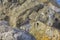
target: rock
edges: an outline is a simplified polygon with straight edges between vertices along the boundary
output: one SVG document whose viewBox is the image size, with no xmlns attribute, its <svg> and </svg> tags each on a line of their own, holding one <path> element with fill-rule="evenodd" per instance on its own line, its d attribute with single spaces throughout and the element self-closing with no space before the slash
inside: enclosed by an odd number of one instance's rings
<svg viewBox="0 0 60 40">
<path fill-rule="evenodd" d="M 56 40 L 56 38 L 60 36 L 60 35 L 58 36 L 56 35 L 60 32 L 58 31 L 59 32 L 55 32 L 52 30 L 48 28 L 50 28 L 54 29 L 55 28 L 60 28 L 59 25 L 60 27 L 59 23 L 60 25 L 60 15 L 59 14 L 60 14 L 60 13 L 57 13 L 54 11 L 60 11 L 55 9 L 54 10 L 52 9 L 51 8 L 52 5 L 47 5 L 50 3 L 46 0 L 48 2 L 45 2 L 45 0 L 0 0 L 0 20 L 3 20 L 1 21 L 0 22 L 0 40 L 37 40 L 35 39 L 40 40 L 49 40 L 49 36 L 51 38 L 53 39 L 51 40 L 55 40 L 52 38 L 54 35 L 57 37 L 54 37 L 55 39 Z M 53 28 L 50 26 L 55 26 Z M 32 34 L 35 36 L 30 35 Z M 59 17 L 57 16 L 59 15 Z M 46 37 L 47 35 L 48 37 Z M 15 28 L 12 28 L 13 27 Z"/>
<path fill-rule="evenodd" d="M 2 36 L 2 40 L 35 40 L 35 38 L 27 32 L 20 30 L 14 29 L 13 31 L 9 31 L 1 34 L 4 36 Z"/>
<path fill-rule="evenodd" d="M 24 3 L 26 0 L 19 0 L 20 5 Z"/>
<path fill-rule="evenodd" d="M 7 32 L 12 30 L 13 29 L 9 26 L 8 22 L 4 21 L 0 21 L 0 33 L 2 33 Z"/>
<path fill-rule="evenodd" d="M 14 28 L 13 28 L 5 24 L 3 21 L 0 23 L 1 24 L 0 27 L 0 39 L 3 40 L 35 40 L 35 39 L 31 34 L 26 31 L 20 29 Z M 2 23 L 3 22 L 4 24 L 2 24 Z"/>
<path fill-rule="evenodd" d="M 0 12 L 0 20 L 5 18 L 6 15 L 4 14 L 6 13 Z"/>
</svg>

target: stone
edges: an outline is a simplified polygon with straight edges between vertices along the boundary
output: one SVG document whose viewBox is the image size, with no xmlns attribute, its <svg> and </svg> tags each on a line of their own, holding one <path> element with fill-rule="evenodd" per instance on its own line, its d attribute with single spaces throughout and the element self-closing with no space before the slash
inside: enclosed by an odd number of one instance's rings
<svg viewBox="0 0 60 40">
<path fill-rule="evenodd" d="M 2 25 L 2 22 L 0 22 L 1 26 L 0 24 L 0 39 L 3 40 L 36 40 L 34 36 L 33 36 L 29 33 L 26 31 L 15 28 L 13 28 L 5 24 L 3 20 L 4 25 L 3 23 Z"/>
</svg>

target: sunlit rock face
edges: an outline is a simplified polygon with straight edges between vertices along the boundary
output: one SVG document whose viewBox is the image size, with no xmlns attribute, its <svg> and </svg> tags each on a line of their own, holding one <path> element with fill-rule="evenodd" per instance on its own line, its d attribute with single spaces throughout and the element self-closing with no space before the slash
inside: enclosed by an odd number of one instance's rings
<svg viewBox="0 0 60 40">
<path fill-rule="evenodd" d="M 16 24 L 17 24 L 16 21 L 17 21 L 20 19 L 24 22 L 27 19 L 28 16 L 27 15 L 31 14 L 31 13 L 33 10 L 38 11 L 40 9 L 40 5 L 42 9 L 42 6 L 39 3 L 38 1 L 35 0 L 0 0 L 1 4 L 0 4 L 0 12 L 1 14 L 0 15 L 1 15 L 0 19 L 6 19 L 7 18 L 10 25 L 14 27 L 16 27 Z M 28 10 L 31 10 L 27 13 Z M 33 4 L 31 5 L 31 4 Z M 6 17 L 6 16 L 8 16 Z M 36 9 L 35 9 L 36 8 Z M 8 18 L 7 17 L 8 17 Z M 22 19 L 21 19 L 22 18 Z"/>
<path fill-rule="evenodd" d="M 1 19 L 0 24 L 0 40 L 51 40 L 49 39 L 53 40 L 57 40 L 55 39 L 60 40 L 59 37 L 60 39 L 60 33 L 59 35 L 60 31 L 60 30 L 57 29 L 60 29 L 60 13 L 57 13 L 56 10 L 58 10 L 54 8 L 54 11 L 51 7 L 53 6 L 51 5 L 50 4 L 47 0 L 0 0 L 0 21 Z M 30 35 L 32 34 L 35 36 Z"/>
<path fill-rule="evenodd" d="M 59 40 L 60 38 L 60 30 L 59 30 L 54 27 L 52 27 L 48 26 L 41 22 L 37 21 L 38 22 L 32 22 L 31 25 L 32 25 L 32 29 L 30 30 L 30 34 L 31 33 L 35 36 L 37 40 L 41 40 L 39 39 L 44 40 L 51 40 L 49 39 L 53 40 L 57 40 L 55 39 Z"/>
</svg>

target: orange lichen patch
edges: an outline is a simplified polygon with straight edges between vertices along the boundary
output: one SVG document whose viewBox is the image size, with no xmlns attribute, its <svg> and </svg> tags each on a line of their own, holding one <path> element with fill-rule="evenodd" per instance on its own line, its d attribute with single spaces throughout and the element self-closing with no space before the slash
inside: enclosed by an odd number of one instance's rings
<svg viewBox="0 0 60 40">
<path fill-rule="evenodd" d="M 32 22 L 31 24 L 31 28 L 29 32 L 37 39 L 35 40 L 57 40 L 55 39 L 60 40 L 59 37 L 60 39 L 60 35 L 58 30 L 54 28 L 53 30 L 53 28 L 46 25 L 40 22 Z M 36 25 L 36 23 L 39 23 L 39 25 Z M 53 32 L 53 33 L 52 34 L 52 32 Z"/>
<path fill-rule="evenodd" d="M 40 32 L 36 30 L 32 29 L 33 30 L 29 33 L 33 34 L 33 35 L 36 39 L 37 40 L 50 40 L 47 35 L 43 35 L 46 33 L 42 32 L 42 34 L 40 30 Z"/>
<path fill-rule="evenodd" d="M 47 35 L 46 35 L 42 37 L 41 40 L 50 40 Z"/>
<path fill-rule="evenodd" d="M 36 31 L 31 31 L 31 35 L 32 33 L 33 35 L 36 39 L 37 40 L 41 40 L 41 36 L 42 36 L 40 33 L 35 30 Z"/>
<path fill-rule="evenodd" d="M 35 25 L 34 23 L 36 22 L 32 22 L 32 28 L 30 30 L 30 34 L 31 32 L 32 36 L 33 34 L 36 39 L 37 40 L 42 40 L 40 39 L 44 36 L 42 35 L 46 33 L 43 33 L 46 31 L 43 30 L 44 28 L 40 30 L 40 28 L 38 31 L 34 25 Z M 37 26 L 38 25 L 36 25 L 36 26 Z M 41 24 L 41 26 L 42 26 L 42 25 Z"/>
</svg>

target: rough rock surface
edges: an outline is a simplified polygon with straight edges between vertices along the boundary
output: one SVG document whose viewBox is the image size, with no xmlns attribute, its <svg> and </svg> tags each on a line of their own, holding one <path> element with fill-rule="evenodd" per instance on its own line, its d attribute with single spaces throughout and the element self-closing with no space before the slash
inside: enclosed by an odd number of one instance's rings
<svg viewBox="0 0 60 40">
<path fill-rule="evenodd" d="M 56 8 L 53 9 L 55 10 L 52 9 L 53 7 L 49 1 L 45 0 L 0 0 L 0 20 L 4 20 L 2 21 L 0 21 L 0 36 L 1 34 L 0 39 L 3 40 L 29 40 L 27 39 L 31 40 L 35 40 L 29 33 L 33 34 L 37 40 L 60 40 L 59 37 L 60 39 L 60 13 L 55 12 L 60 10 L 56 10 Z M 16 26 L 17 28 L 18 29 L 15 28 Z M 12 27 L 14 28 L 11 28 Z M 23 30 L 20 30 L 21 29 Z"/>
<path fill-rule="evenodd" d="M 57 29 L 53 27 L 48 26 L 43 23 L 38 21 L 36 22 L 32 21 L 31 24 L 32 28 L 30 29 L 30 33 L 34 35 L 35 36 L 37 40 L 60 40 L 60 30 Z"/>
<path fill-rule="evenodd" d="M 0 40 L 35 40 L 35 39 L 32 35 L 27 32 L 23 30 L 20 30 L 16 28 L 11 28 L 10 26 L 6 25 L 6 21 L 0 21 Z"/>
</svg>

